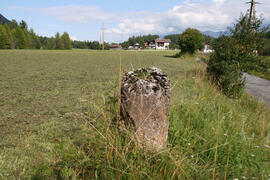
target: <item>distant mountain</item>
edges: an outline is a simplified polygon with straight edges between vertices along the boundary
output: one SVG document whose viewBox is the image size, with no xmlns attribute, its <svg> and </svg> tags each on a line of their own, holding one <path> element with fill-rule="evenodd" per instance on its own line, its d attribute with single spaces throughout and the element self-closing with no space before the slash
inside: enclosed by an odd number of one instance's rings
<svg viewBox="0 0 270 180">
<path fill-rule="evenodd" d="M 0 15 L 0 24 L 4 24 L 4 23 L 8 24 L 12 21 L 10 21 L 1 14 Z"/>
<path fill-rule="evenodd" d="M 202 34 L 216 38 L 218 37 L 223 33 L 225 32 L 222 31 L 218 32 L 208 31 L 201 31 Z"/>
</svg>

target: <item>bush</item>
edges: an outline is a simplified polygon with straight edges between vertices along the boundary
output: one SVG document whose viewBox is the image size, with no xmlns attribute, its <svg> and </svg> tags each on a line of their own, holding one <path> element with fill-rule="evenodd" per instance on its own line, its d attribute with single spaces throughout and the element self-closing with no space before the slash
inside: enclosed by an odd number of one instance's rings
<svg viewBox="0 0 270 180">
<path fill-rule="evenodd" d="M 179 41 L 179 45 L 182 54 L 188 53 L 190 54 L 194 54 L 196 50 L 201 49 L 204 47 L 204 36 L 196 29 L 187 28 L 180 36 Z"/>
<path fill-rule="evenodd" d="M 258 19 L 255 23 L 251 23 L 247 15 L 241 15 L 235 24 L 230 28 L 228 32 L 229 36 L 224 35 L 218 38 L 214 47 L 215 52 L 210 58 L 207 70 L 207 72 L 210 78 L 227 96 L 232 97 L 237 97 L 241 96 L 245 85 L 245 81 L 242 77 L 242 72 L 247 72 L 252 70 L 259 71 L 263 71 L 266 67 L 264 63 L 262 63 L 261 59 L 256 54 L 257 49 L 259 49 L 263 46 L 262 41 L 264 35 L 265 29 L 260 28 L 262 21 Z M 257 29 L 255 34 L 254 29 Z"/>
<path fill-rule="evenodd" d="M 239 49 L 234 46 L 236 43 L 234 38 L 223 36 L 221 41 L 219 45 L 215 48 L 215 53 L 212 54 L 210 58 L 207 70 L 207 72 L 213 82 L 217 84 L 220 89 L 228 96 L 232 97 L 236 97 L 241 96 L 245 82 L 241 77 L 242 77 L 242 72 L 240 67 L 239 56 Z"/>
</svg>

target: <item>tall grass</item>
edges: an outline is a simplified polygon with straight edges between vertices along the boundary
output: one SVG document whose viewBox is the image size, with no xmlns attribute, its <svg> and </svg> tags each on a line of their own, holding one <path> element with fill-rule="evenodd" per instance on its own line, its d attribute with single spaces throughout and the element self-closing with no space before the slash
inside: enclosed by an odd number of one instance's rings
<svg viewBox="0 0 270 180">
<path fill-rule="evenodd" d="M 169 126 L 168 147 L 159 152 L 145 148 L 138 148 L 132 133 L 121 127 L 119 137 L 115 138 L 118 130 L 113 122 L 117 121 L 119 90 L 117 73 L 119 69 L 119 57 L 113 52 L 106 52 L 102 55 L 105 62 L 99 61 L 98 64 L 90 59 L 100 59 L 100 52 L 93 53 L 91 57 L 75 51 L 80 58 L 75 62 L 67 57 L 60 59 L 67 54 L 58 55 L 59 60 L 49 61 L 46 71 L 52 73 L 53 64 L 70 62 L 67 67 L 77 66 L 83 73 L 85 66 L 96 73 L 95 79 L 90 79 L 80 80 L 81 76 L 76 79 L 71 78 L 78 75 L 75 69 L 68 71 L 74 73 L 70 78 L 69 83 L 74 83 L 68 94 L 78 99 L 72 101 L 73 106 L 61 116 L 56 112 L 48 117 L 37 127 L 35 132 L 30 132 L 19 139 L 13 147 L 2 146 L 0 153 L 0 178 L 7 179 L 17 178 L 34 179 L 145 179 L 219 179 L 249 178 L 268 179 L 270 172 L 270 125 L 269 121 L 270 113 L 268 107 L 257 102 L 246 95 L 238 100 L 229 99 L 208 82 L 205 76 L 205 66 L 196 63 L 192 57 L 178 58 L 165 57 L 169 52 L 140 52 L 141 64 L 147 67 L 153 65 L 162 69 L 168 74 L 172 84 L 172 91 Z M 123 57 L 125 61 L 121 63 L 126 71 L 132 68 L 130 64 L 137 68 L 137 60 L 134 56 L 135 52 L 123 52 Z M 87 89 L 87 84 L 77 82 L 92 82 L 96 80 L 96 89 Z M 107 69 L 108 75 L 98 72 L 103 70 L 103 63 L 112 67 L 113 71 Z M 13 69 L 9 64 L 18 64 L 15 57 L 9 62 L 4 62 L 8 68 Z M 33 56 L 30 52 L 23 51 L 27 57 L 25 61 Z M 12 77 L 2 72 L 1 79 L 5 83 L 4 78 Z M 61 111 L 60 107 L 52 104 L 56 111 Z M 85 89 L 76 90 L 77 85 L 85 87 Z M 6 103 L 11 106 L 10 102 L 5 101 L 4 109 L 8 109 Z M 54 85 L 55 89 L 48 85 L 53 93 L 58 86 Z M 42 75 L 49 79 L 51 75 L 45 73 Z M 61 79 L 67 74 L 56 76 Z M 64 81 L 57 81 L 63 86 Z M 59 98 L 56 94 L 50 97 Z M 5 112 L 1 111 L 2 115 L 6 117 Z M 15 104 L 11 107 L 20 107 Z M 21 74 L 17 68 L 16 73 Z M 47 57 L 52 55 L 46 53 Z M 59 72 L 65 73 L 63 69 Z M 11 140 L 15 141 L 12 135 Z"/>
</svg>

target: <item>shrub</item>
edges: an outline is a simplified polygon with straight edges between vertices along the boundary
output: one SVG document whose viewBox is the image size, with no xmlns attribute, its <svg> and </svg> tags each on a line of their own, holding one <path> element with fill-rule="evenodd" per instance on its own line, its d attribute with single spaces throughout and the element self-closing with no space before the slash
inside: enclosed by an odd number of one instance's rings
<svg viewBox="0 0 270 180">
<path fill-rule="evenodd" d="M 234 97 L 240 96 L 242 94 L 245 83 L 243 79 L 241 79 L 242 75 L 242 72 L 240 67 L 239 56 L 239 49 L 234 46 L 236 43 L 234 38 L 230 37 L 223 36 L 221 42 L 215 48 L 215 53 L 212 54 L 210 58 L 207 70 L 208 74 L 211 78 L 211 80 L 217 84 L 218 86 L 227 96 Z"/>
</svg>

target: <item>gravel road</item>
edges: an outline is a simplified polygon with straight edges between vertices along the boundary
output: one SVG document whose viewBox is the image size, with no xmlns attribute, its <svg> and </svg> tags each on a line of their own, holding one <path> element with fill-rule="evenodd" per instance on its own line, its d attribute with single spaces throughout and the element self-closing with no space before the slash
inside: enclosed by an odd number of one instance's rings
<svg viewBox="0 0 270 180">
<path fill-rule="evenodd" d="M 246 73 L 243 74 L 243 75 L 246 79 L 247 83 L 246 84 L 245 90 L 248 94 L 257 99 L 261 101 L 266 103 L 266 104 L 270 105 L 270 81 L 260 78 L 256 76 L 250 75 Z"/>
<path fill-rule="evenodd" d="M 247 82 L 246 83 L 245 89 L 246 93 L 262 102 L 263 102 L 269 105 L 270 107 L 270 81 L 265 79 L 260 78 L 256 76 L 251 75 L 246 73 L 243 73 L 243 75 L 246 79 Z M 196 58 L 197 63 L 198 62 L 207 64 L 206 62 L 198 58 Z"/>
</svg>

